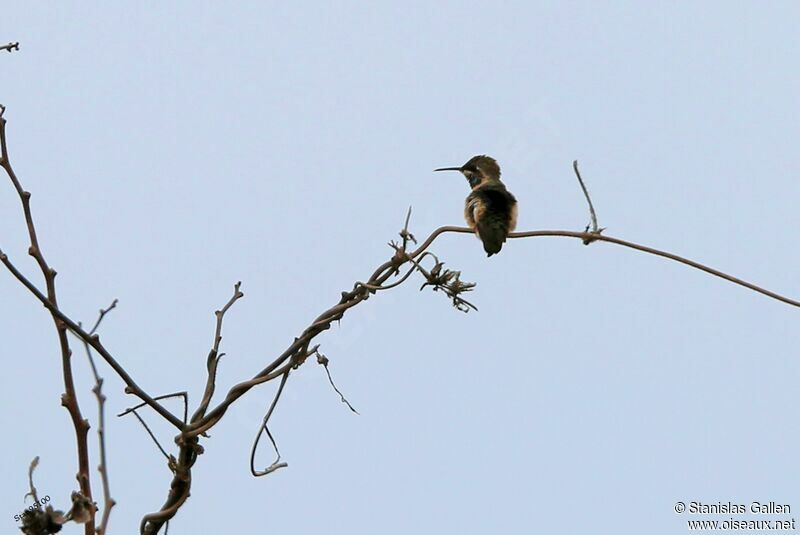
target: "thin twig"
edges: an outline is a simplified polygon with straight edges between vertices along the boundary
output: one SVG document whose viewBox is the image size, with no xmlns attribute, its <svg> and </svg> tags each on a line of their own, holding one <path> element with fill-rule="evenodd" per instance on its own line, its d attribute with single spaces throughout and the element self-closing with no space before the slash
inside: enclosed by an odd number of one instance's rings
<svg viewBox="0 0 800 535">
<path fill-rule="evenodd" d="M 333 380 L 328 366 L 329 360 L 326 356 L 316 351 L 317 359 L 318 363 L 323 366 L 327 375 L 330 384 L 334 390 L 340 397 L 341 402 L 347 405 L 347 406 L 352 412 L 356 414 L 360 414 L 351 404 L 345 397 L 335 384 Z"/>
<path fill-rule="evenodd" d="M 183 421 L 186 422 L 187 415 L 188 411 L 188 396 L 186 391 L 172 393 L 156 396 L 152 399 L 157 400 L 169 399 L 176 397 L 181 397 L 183 400 L 184 412 L 184 416 Z M 117 415 L 117 417 L 121 417 L 126 415 L 134 410 L 149 405 L 143 402 L 125 410 Z"/>
<path fill-rule="evenodd" d="M 251 449 L 250 462 L 251 473 L 256 477 L 264 476 L 277 470 L 289 466 L 284 462 L 280 462 L 281 457 L 276 443 L 268 427 L 268 423 L 271 416 L 282 393 L 290 372 L 287 370 L 283 375 L 281 381 L 274 397 L 267 412 L 264 417 Z M 276 454 L 276 459 L 270 466 L 265 469 L 260 471 L 255 469 L 255 456 L 257 448 L 262 432 L 266 433 L 272 444 Z"/>
<path fill-rule="evenodd" d="M 214 340 L 212 348 L 207 358 L 207 380 L 203 396 L 201 401 L 191 420 L 193 422 L 198 420 L 203 417 L 214 393 L 215 387 L 216 373 L 219 361 L 223 355 L 219 353 L 219 348 L 222 338 L 222 327 L 224 315 L 238 299 L 242 298 L 244 295 L 240 290 L 241 280 L 234 285 L 234 291 L 232 296 L 224 306 L 219 310 L 215 311 L 216 321 Z"/>
<path fill-rule="evenodd" d="M 405 251 L 409 240 L 416 244 L 416 240 L 414 236 L 408 230 L 408 228 L 412 211 L 412 206 L 409 206 L 406 217 L 403 229 L 401 230 L 400 235 L 403 239 L 402 250 Z"/>
<path fill-rule="evenodd" d="M 37 490 L 33 482 L 33 473 L 37 467 L 39 462 L 39 456 L 35 456 L 32 460 L 29 466 L 28 472 L 30 492 L 23 497 L 31 496 L 36 504 L 39 500 Z"/>
<path fill-rule="evenodd" d="M 588 245 L 593 241 L 595 241 L 594 235 L 600 235 L 605 228 L 599 228 L 598 225 L 596 214 L 592 201 L 578 168 L 578 160 L 573 160 L 573 169 L 576 175 L 586 200 L 589 208 L 591 223 L 591 228 L 588 224 L 585 229 L 585 232 L 589 232 L 593 235 L 591 239 L 586 239 L 583 241 L 584 245 Z"/>
<path fill-rule="evenodd" d="M 583 240 L 590 239 L 612 243 L 650 254 L 663 257 L 687 265 L 769 297 L 779 301 L 800 308 L 800 301 L 789 298 L 695 261 L 664 251 L 606 235 L 596 235 L 590 232 L 581 232 L 562 230 L 542 230 L 536 231 L 516 232 L 509 234 L 508 238 L 553 237 L 569 237 Z M 439 236 L 446 233 L 458 233 L 471 234 L 475 232 L 467 227 L 443 226 L 433 231 L 417 250 L 409 254 L 412 258 L 422 253 Z"/>
<path fill-rule="evenodd" d="M 567 231 L 530 231 L 510 234 L 509 238 L 519 238 L 545 236 L 561 236 L 578 238 L 584 240 L 590 237 L 595 240 L 612 243 L 650 254 L 663 257 L 681 263 L 723 279 L 774 299 L 796 307 L 800 307 L 800 301 L 789 298 L 746 281 L 700 263 L 675 254 L 621 239 L 609 236 Z"/>
<path fill-rule="evenodd" d="M 5 45 L 0 46 L 0 51 L 5 50 L 9 52 L 11 52 L 14 50 L 19 50 L 19 42 L 12 42 L 14 43 L 9 43 Z"/>
<path fill-rule="evenodd" d="M 130 411 L 137 418 L 140 423 L 144 428 L 158 448 L 164 457 L 167 459 L 168 463 L 172 462 L 170 455 L 166 452 L 157 439 L 152 431 L 143 419 L 138 413 L 135 409 Z"/>
<path fill-rule="evenodd" d="M 412 266 L 406 274 L 397 281 L 391 284 L 385 286 L 375 285 L 364 283 L 359 281 L 355 283 L 355 286 L 365 288 L 369 290 L 375 291 L 379 291 L 388 290 L 396 287 L 400 285 L 408 279 L 411 274 L 413 274 L 417 267 L 416 265 L 412 265 Z"/>
<path fill-rule="evenodd" d="M 46 296 L 12 264 L 5 254 L 0 251 L 0 259 L 12 273 L 50 312 L 56 327 L 62 355 L 62 373 L 65 385 L 65 392 L 61 403 L 68 409 L 75 428 L 78 453 L 79 469 L 78 477 L 82 495 L 88 499 L 92 498 L 88 464 L 88 448 L 86 444 L 86 436 L 88 432 L 88 422 L 82 417 L 75 392 L 71 363 L 71 351 L 66 333 L 68 329 L 94 348 L 126 383 L 126 392 L 135 395 L 148 404 L 179 430 L 183 428 L 184 423 L 151 398 L 146 392 L 137 385 L 126 371 L 105 348 L 96 334 L 89 334 L 60 310 L 57 303 L 55 281 L 56 271 L 47 264 L 39 244 L 30 206 L 31 193 L 24 190 L 10 163 L 6 135 L 6 119 L 2 116 L 6 109 L 0 106 L 0 164 L 10 179 L 20 199 L 30 241 L 29 254 L 34 257 L 45 279 Z M 86 524 L 86 535 L 93 535 L 94 520 Z"/>
<path fill-rule="evenodd" d="M 97 334 L 90 335 L 79 325 L 65 314 L 56 306 L 32 283 L 22 274 L 4 253 L 0 249 L 0 260 L 14 276 L 20 282 L 59 320 L 72 332 L 87 343 L 102 356 L 126 384 L 125 392 L 137 396 L 179 430 L 183 429 L 183 422 L 151 397 L 140 387 L 102 344 Z"/>
<path fill-rule="evenodd" d="M 118 303 L 118 299 L 114 299 L 109 307 L 99 310 L 99 314 L 97 319 L 89 334 L 92 335 L 96 332 L 104 318 L 108 313 L 116 307 Z"/>
<path fill-rule="evenodd" d="M 100 524 L 96 530 L 97 535 L 102 535 L 106 533 L 111 511 L 116 504 L 115 500 L 111 497 L 107 462 L 105 438 L 105 424 L 104 409 L 106 398 L 102 392 L 103 378 L 100 377 L 89 346 L 85 341 L 82 342 L 95 380 L 95 385 L 92 390 L 96 397 L 98 406 L 98 436 L 100 460 L 98 467 L 101 477 L 104 499 L 104 507 Z M 114 299 L 110 306 L 104 309 L 100 309 L 97 319 L 89 334 L 94 335 L 106 315 L 117 306 L 118 300 Z"/>
</svg>

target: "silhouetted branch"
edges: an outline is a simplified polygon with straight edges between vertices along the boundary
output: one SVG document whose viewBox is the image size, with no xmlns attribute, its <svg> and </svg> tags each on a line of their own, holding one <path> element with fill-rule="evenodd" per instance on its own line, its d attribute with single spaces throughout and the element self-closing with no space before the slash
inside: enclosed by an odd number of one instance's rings
<svg viewBox="0 0 800 535">
<path fill-rule="evenodd" d="M 400 233 L 400 235 L 403 240 L 402 248 L 405 252 L 408 242 L 410 241 L 416 244 L 416 240 L 413 234 L 408 231 L 408 227 L 413 207 L 409 206 L 406 217 L 404 226 Z"/>
<path fill-rule="evenodd" d="M 219 348 L 222 338 L 222 326 L 224 315 L 233 304 L 245 295 L 240 290 L 241 284 L 241 280 L 234 285 L 234 293 L 227 303 L 219 310 L 215 311 L 216 323 L 213 345 L 207 358 L 207 369 L 208 375 L 203 397 L 197 409 L 191 418 L 193 422 L 199 419 L 204 415 L 213 395 L 215 388 L 216 372 L 219 361 L 224 354 L 219 354 Z"/>
<path fill-rule="evenodd" d="M 566 237 L 584 240 L 588 239 L 612 243 L 650 254 L 663 257 L 692 267 L 764 295 L 771 298 L 796 307 L 800 307 L 800 301 L 789 298 L 746 281 L 700 263 L 672 253 L 606 235 L 598 235 L 591 232 L 581 232 L 562 230 L 542 230 L 536 231 L 516 232 L 509 234 L 508 238 L 557 237 Z M 471 234 L 475 232 L 467 227 L 443 226 L 433 231 L 418 249 L 410 255 L 413 256 L 427 248 L 438 237 L 445 233 L 458 233 Z"/>
<path fill-rule="evenodd" d="M 250 463 L 251 474 L 256 477 L 267 475 L 278 469 L 289 466 L 284 462 L 280 462 L 281 457 L 276 443 L 268 427 L 268 423 L 282 393 L 290 372 L 288 369 L 282 376 L 281 381 L 274 397 L 263 419 L 256 437 L 251 448 Z M 276 459 L 270 466 L 265 469 L 260 471 L 255 469 L 255 456 L 258 444 L 262 433 L 266 433 L 271 442 L 276 454 Z"/>
<path fill-rule="evenodd" d="M 39 456 L 35 456 L 30 463 L 28 471 L 29 485 L 30 490 L 28 494 L 27 492 L 24 497 L 31 496 L 35 502 L 39 502 L 38 494 L 37 490 L 33 482 L 33 473 L 37 467 L 39 462 Z"/>
<path fill-rule="evenodd" d="M 319 315 L 275 358 L 249 379 L 235 384 L 212 409 L 211 404 L 215 392 L 218 364 L 223 355 L 220 351 L 224 315 L 241 296 L 240 283 L 235 284 L 233 297 L 217 312 L 214 339 L 207 360 L 207 378 L 203 396 L 191 419 L 187 420 L 188 397 L 185 392 L 163 396 L 152 397 L 139 387 L 100 341 L 96 331 L 104 317 L 116 304 L 102 311 L 95 325 L 88 333 L 58 307 L 55 288 L 55 272 L 46 261 L 39 244 L 30 209 L 30 193 L 23 189 L 9 161 L 5 132 L 4 108 L 0 106 L 0 165 L 6 172 L 19 196 L 30 242 L 29 253 L 37 263 L 44 278 L 45 290 L 41 290 L 32 282 L 0 250 L 0 260 L 18 281 L 48 309 L 56 326 L 61 350 L 65 392 L 62 402 L 71 415 L 77 436 L 80 492 L 74 492 L 70 519 L 86 523 L 86 535 L 93 534 L 94 512 L 89 477 L 86 438 L 88 424 L 82 417 L 77 404 L 71 366 L 71 352 L 66 334 L 69 330 L 83 342 L 97 383 L 94 390 L 99 406 L 101 462 L 106 509 L 98 533 L 106 530 L 108 512 L 112 506 L 106 470 L 102 382 L 90 351 L 95 350 L 126 383 L 125 392 L 136 396 L 144 402 L 122 412 L 121 416 L 132 412 L 142 424 L 168 462 L 173 475 L 167 498 L 159 511 L 144 516 L 140 525 L 141 534 L 154 535 L 171 519 L 189 496 L 192 482 L 192 468 L 203 449 L 198 439 L 219 422 L 233 403 L 254 387 L 280 378 L 280 384 L 262 422 L 251 452 L 250 464 L 253 475 L 262 476 L 285 466 L 268 424 L 293 370 L 298 369 L 311 355 L 316 355 L 318 363 L 324 366 L 331 386 L 352 411 L 356 412 L 333 382 L 326 357 L 318 351 L 318 345 L 309 349 L 313 340 L 343 318 L 347 311 L 380 292 L 400 286 L 418 271 L 425 279 L 421 289 L 428 286 L 445 294 L 459 311 L 478 310 L 462 296 L 473 290 L 476 284 L 461 280 L 461 271 L 444 268 L 445 263 L 428 250 L 436 239 L 444 233 L 473 234 L 473 230 L 465 227 L 446 226 L 435 229 L 414 251 L 408 251 L 409 243 L 418 243 L 409 230 L 411 207 L 407 212 L 399 243 L 392 240 L 393 256 L 375 269 L 369 279 L 357 281 L 350 290 L 341 292 L 338 301 Z M 511 233 L 508 238 L 563 237 L 580 239 L 586 244 L 596 241 L 604 241 L 676 261 L 796 307 L 800 307 L 799 302 L 689 259 L 657 249 L 601 234 L 593 204 L 575 161 L 573 167 L 589 207 L 591 222 L 584 232 L 545 230 Z M 136 410 L 144 406 L 149 406 L 178 430 L 176 456 L 168 455 Z M 275 450 L 277 459 L 264 470 L 255 470 L 255 455 L 262 432 L 267 435 Z M 158 400 L 180 395 L 184 402 L 183 420 L 168 410 Z M 430 256 L 435 264 L 429 269 L 422 264 Z"/>
<path fill-rule="evenodd" d="M 106 397 L 102 392 L 103 378 L 100 377 L 89 346 L 85 341 L 82 342 L 95 380 L 95 385 L 92 390 L 96 397 L 98 406 L 98 435 L 100 462 L 97 469 L 100 472 L 104 498 L 103 512 L 100 524 L 96 530 L 97 535 L 104 535 L 107 530 L 111 510 L 116 504 L 115 500 L 111 497 L 106 453 L 104 408 Z M 97 319 L 89 334 L 94 335 L 106 315 L 117 306 L 118 300 L 114 299 L 110 306 L 104 309 L 100 309 Z"/>
<path fill-rule="evenodd" d="M 586 200 L 589 208 L 591 221 L 589 225 L 586 226 L 585 231 L 591 234 L 593 238 L 584 239 L 583 241 L 584 245 L 588 245 L 593 241 L 595 241 L 594 235 L 598 235 L 602 233 L 605 228 L 598 228 L 596 213 L 590 196 L 578 168 L 578 160 L 573 160 L 573 169 L 576 175 Z"/>
<path fill-rule="evenodd" d="M 5 45 L 0 45 L 0 51 L 5 50 L 9 52 L 9 53 L 13 51 L 14 50 L 19 50 L 19 42 L 12 42 L 14 43 L 9 43 Z"/>
<path fill-rule="evenodd" d="M 188 412 L 188 396 L 186 391 L 172 393 L 156 396 L 152 399 L 157 400 L 169 399 L 175 397 L 181 397 L 183 401 L 184 412 L 183 423 L 186 423 Z M 148 404 L 143 402 L 125 410 L 117 415 L 117 417 L 121 417 L 127 415 L 135 410 L 148 405 Z"/>
<path fill-rule="evenodd" d="M 91 335 L 54 305 L 15 267 L 4 253 L 0 249 L 0 260 L 15 277 L 20 282 L 59 320 L 71 331 L 97 351 L 114 370 L 126 384 L 125 392 L 137 396 L 178 429 L 182 429 L 183 422 L 151 397 L 137 385 L 127 372 L 106 349 L 100 341 L 99 335 L 95 334 Z"/>
<path fill-rule="evenodd" d="M 166 458 L 170 467 L 172 467 L 174 460 L 164 449 L 150 428 L 144 420 L 138 413 L 135 408 L 129 411 L 136 417 L 139 422 L 143 427 L 164 457 Z"/>
<path fill-rule="evenodd" d="M 61 353 L 62 371 L 65 390 L 60 402 L 67 410 L 71 417 L 75 433 L 78 456 L 78 470 L 77 477 L 81 494 L 91 500 L 92 495 L 87 442 L 89 423 L 83 417 L 79 406 L 74 383 L 71 358 L 72 354 L 67 336 L 67 327 L 62 319 L 54 311 L 58 308 L 55 281 L 56 271 L 48 265 L 39 243 L 30 206 L 31 193 L 23 189 L 10 162 L 6 136 L 6 120 L 4 116 L 5 109 L 3 106 L 0 110 L 0 164 L 8 176 L 20 199 L 30 243 L 28 252 L 36 261 L 44 278 L 46 289 L 46 297 L 37 289 L 38 294 L 51 312 L 59 343 Z M 94 519 L 90 518 L 85 527 L 85 535 L 94 535 Z M 10 265 L 6 255 L 0 251 L 0 258 L 6 266 Z M 21 273 L 16 272 L 17 278 L 20 279 Z M 28 281 L 29 288 L 34 286 Z"/>
</svg>

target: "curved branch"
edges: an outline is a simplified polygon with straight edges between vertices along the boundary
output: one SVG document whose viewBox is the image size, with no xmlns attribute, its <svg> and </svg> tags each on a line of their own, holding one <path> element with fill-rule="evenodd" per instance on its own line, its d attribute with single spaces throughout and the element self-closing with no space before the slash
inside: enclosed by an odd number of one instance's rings
<svg viewBox="0 0 800 535">
<path fill-rule="evenodd" d="M 472 230 L 466 227 L 450 226 L 443 226 L 434 230 L 414 251 L 397 256 L 378 267 L 367 282 L 367 287 L 343 293 L 340 302 L 318 316 L 310 326 L 277 358 L 249 381 L 241 382 L 230 389 L 225 399 L 203 418 L 189 426 L 186 436 L 195 436 L 201 432 L 209 429 L 218 422 L 231 404 L 251 388 L 280 376 L 275 370 L 318 334 L 330 327 L 331 322 L 341 318 L 345 311 L 366 299 L 363 291 L 381 285 L 390 278 L 397 268 L 420 257 L 440 235 L 447 233 L 473 234 Z M 603 241 L 638 250 L 645 253 L 663 257 L 689 266 L 793 306 L 800 307 L 800 302 L 763 288 L 695 261 L 664 251 L 632 242 L 590 231 L 583 232 L 562 230 L 542 230 L 536 231 L 516 232 L 509 234 L 509 238 L 556 237 L 566 237 L 589 241 Z"/>
<path fill-rule="evenodd" d="M 508 238 L 551 237 L 568 237 L 583 240 L 602 241 L 611 243 L 675 261 L 710 274 L 714 276 L 728 281 L 792 306 L 800 307 L 800 301 L 786 297 L 777 293 L 703 264 L 681 256 L 651 247 L 614 237 L 597 233 L 561 230 L 542 230 L 536 231 L 513 232 L 509 234 Z M 413 258 L 423 252 L 440 235 L 448 232 L 472 234 L 472 230 L 466 227 L 444 226 L 434 230 L 431 234 L 422 244 L 419 248 L 409 255 Z"/>
<path fill-rule="evenodd" d="M 282 378 L 275 395 L 263 419 L 256 437 L 251 448 L 250 463 L 251 474 L 256 477 L 267 475 L 278 469 L 287 467 L 288 463 L 280 462 L 281 456 L 274 438 L 269 430 L 268 424 L 272 414 L 279 400 L 291 370 L 287 369 Z M 259 441 L 263 433 L 267 435 L 271 442 L 276 454 L 276 459 L 270 466 L 263 470 L 256 470 L 255 465 L 255 457 Z"/>
</svg>

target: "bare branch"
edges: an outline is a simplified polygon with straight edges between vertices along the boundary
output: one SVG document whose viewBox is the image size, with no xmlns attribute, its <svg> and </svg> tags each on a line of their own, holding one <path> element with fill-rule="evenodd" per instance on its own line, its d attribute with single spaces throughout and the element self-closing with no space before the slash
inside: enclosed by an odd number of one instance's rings
<svg viewBox="0 0 800 535">
<path fill-rule="evenodd" d="M 114 299 L 109 307 L 99 310 L 99 314 L 97 319 L 89 334 L 92 335 L 96 332 L 104 318 L 108 313 L 116 307 L 118 303 L 118 299 Z"/>
<path fill-rule="evenodd" d="M 605 228 L 598 228 L 597 217 L 589 194 L 578 168 L 578 160 L 573 160 L 573 169 L 577 177 L 589 208 L 591 221 L 591 232 L 590 229 L 590 225 L 586 225 L 585 232 L 589 232 L 592 236 L 601 234 Z M 594 237 L 583 240 L 584 245 L 588 245 L 593 241 L 595 241 Z"/>
<path fill-rule="evenodd" d="M 169 465 L 173 475 L 167 499 L 159 511 L 144 515 L 140 524 L 140 534 L 145 535 L 156 535 L 162 526 L 172 518 L 190 495 L 192 480 L 191 470 L 199 455 L 203 453 L 203 448 L 199 445 L 197 437 L 188 437 L 184 431 L 176 439 L 179 449 L 177 458 L 170 456 Z"/>
<path fill-rule="evenodd" d="M 4 253 L 0 249 L 0 260 L 15 277 L 59 320 L 77 336 L 88 343 L 114 370 L 126 384 L 125 392 L 137 396 L 179 430 L 183 429 L 183 422 L 151 397 L 142 389 L 135 382 L 127 372 L 114 358 L 102 344 L 97 334 L 90 335 L 84 329 L 55 306 L 15 267 Z"/>
<path fill-rule="evenodd" d="M 5 45 L 0 45 L 0 51 L 5 50 L 9 52 L 9 53 L 15 50 L 19 51 L 19 42 L 15 42 L 11 43 L 11 42 Z"/>
<path fill-rule="evenodd" d="M 140 535 L 153 535 L 158 532 L 163 524 L 168 522 L 175 515 L 177 511 L 189 497 L 190 489 L 190 475 L 186 473 L 188 480 L 179 479 L 186 484 L 172 485 L 167 502 L 158 512 L 145 515 L 140 524 Z M 181 477 L 176 473 L 176 478 Z M 177 480 L 173 478 L 173 484 Z"/>
<path fill-rule="evenodd" d="M 174 460 L 164 449 L 160 444 L 158 440 L 152 431 L 143 419 L 138 413 L 135 409 L 129 410 L 137 419 L 144 428 L 151 438 L 156 445 L 159 450 L 162 454 L 168 461 L 168 465 L 172 466 Z"/>
<path fill-rule="evenodd" d="M 55 281 L 56 273 L 45 260 L 36 233 L 30 207 L 30 193 L 23 189 L 9 161 L 5 132 L 4 108 L 0 106 L 0 163 L 20 198 L 30 242 L 29 253 L 37 263 L 44 277 L 45 291 L 41 290 L 16 268 L 0 250 L 0 261 L 49 311 L 55 324 L 61 348 L 65 393 L 61 401 L 72 417 L 78 445 L 80 492 L 73 493 L 73 512 L 81 521 L 87 520 L 86 535 L 93 533 L 94 513 L 88 470 L 88 453 L 86 443 L 88 424 L 82 417 L 77 402 L 71 368 L 71 351 L 66 333 L 70 331 L 83 342 L 96 380 L 95 391 L 100 411 L 101 466 L 105 467 L 102 381 L 92 358 L 91 349 L 95 350 L 126 383 L 126 393 L 135 395 L 144 402 L 123 412 L 120 416 L 133 412 L 168 461 L 173 476 L 167 499 L 159 511 L 144 516 L 140 528 L 142 534 L 155 534 L 171 519 L 189 496 L 192 480 L 192 467 L 203 450 L 198 437 L 216 425 L 235 401 L 255 386 L 280 378 L 279 386 L 260 427 L 251 452 L 250 464 L 253 475 L 262 476 L 285 466 L 268 425 L 292 370 L 298 369 L 312 353 L 325 368 L 330 384 L 352 411 L 357 413 L 333 382 L 326 357 L 318 352 L 318 345 L 309 350 L 311 342 L 343 317 L 345 313 L 379 291 L 394 288 L 408 280 L 414 271 L 419 271 L 427 281 L 421 287 L 432 286 L 435 291 L 442 290 L 459 310 L 478 309 L 460 296 L 474 289 L 474 284 L 460 280 L 460 271 L 445 269 L 444 263 L 427 250 L 438 236 L 447 232 L 473 234 L 472 228 L 448 226 L 437 228 L 412 252 L 407 251 L 409 242 L 418 243 L 408 230 L 411 214 L 410 206 L 400 233 L 401 243 L 390 242 L 395 254 L 378 267 L 366 281 L 355 283 L 351 290 L 342 292 L 338 301 L 313 320 L 280 355 L 250 379 L 234 385 L 214 408 L 208 410 L 214 394 L 218 363 L 223 355 L 220 351 L 223 318 L 228 309 L 242 296 L 239 282 L 235 286 L 233 295 L 221 310 L 215 312 L 217 321 L 213 343 L 207 359 L 208 376 L 203 396 L 196 411 L 187 423 L 188 397 L 184 391 L 184 416 L 182 421 L 157 401 L 173 395 L 153 398 L 140 388 L 101 343 L 96 331 L 106 313 L 116 305 L 116 301 L 101 314 L 92 330 L 87 332 L 60 309 L 56 300 Z M 586 244 L 596 241 L 605 241 L 682 263 L 793 306 L 800 307 L 800 302 L 783 296 L 699 263 L 674 254 L 601 234 L 594 207 L 575 160 L 573 167 L 589 207 L 591 222 L 584 232 L 546 230 L 512 233 L 508 238 L 549 237 L 578 238 Z M 179 430 L 177 457 L 168 455 L 136 410 L 146 404 Z M 277 459 L 264 470 L 255 470 L 255 455 L 262 432 L 268 436 L 276 452 Z M 106 514 L 113 505 L 103 467 Z M 429 271 L 421 264 L 430 255 L 436 263 Z M 401 277 L 401 268 L 410 265 L 408 271 Z M 107 520 L 105 516 L 100 530 L 105 530 Z"/>
<path fill-rule="evenodd" d="M 169 399 L 176 397 L 180 397 L 183 399 L 184 413 L 183 421 L 186 422 L 188 410 L 188 395 L 186 391 L 172 393 L 156 396 L 152 399 L 157 400 Z M 117 417 L 121 417 L 127 415 L 135 410 L 148 405 L 148 404 L 143 402 L 125 410 L 117 415 Z"/>
<path fill-rule="evenodd" d="M 104 504 L 102 518 L 100 524 L 96 529 L 97 535 L 104 535 L 107 530 L 111 509 L 116 505 L 116 501 L 111 497 L 107 462 L 105 438 L 105 424 L 104 409 L 106 398 L 102 391 L 103 379 L 99 376 L 96 365 L 92 356 L 90 347 L 86 342 L 82 341 L 95 381 L 95 385 L 92 390 L 96 397 L 98 406 L 98 434 L 100 461 L 98 467 L 101 477 L 104 499 Z M 97 319 L 89 334 L 94 335 L 106 315 L 117 306 L 118 300 L 114 299 L 110 306 L 104 309 L 100 309 Z"/>
<path fill-rule="evenodd" d="M 800 307 L 800 301 L 789 298 L 695 261 L 664 251 L 606 235 L 597 235 L 590 232 L 581 232 L 562 230 L 541 230 L 535 231 L 516 232 L 509 234 L 508 238 L 555 237 L 568 237 L 582 240 L 589 239 L 612 243 L 669 259 L 681 263 L 723 279 L 792 306 Z M 474 234 L 472 230 L 466 227 L 442 226 L 433 231 L 418 249 L 409 255 L 413 258 L 422 253 L 436 238 L 445 233 L 455 233 Z"/>
<path fill-rule="evenodd" d="M 361 287 L 365 288 L 374 292 L 379 291 L 388 290 L 396 287 L 400 285 L 408 279 L 411 274 L 413 274 L 417 267 L 416 265 L 413 265 L 406 274 L 397 281 L 391 284 L 383 286 L 378 285 L 374 285 L 357 281 L 354 288 Z"/>
<path fill-rule="evenodd" d="M 55 281 L 56 271 L 48 265 L 39 243 L 30 206 L 31 193 L 23 189 L 10 162 L 6 136 L 6 119 L 2 116 L 6 108 L 2 108 L 0 115 L 0 164 L 8 176 L 20 199 L 30 241 L 28 252 L 36 261 L 44 278 L 47 294 L 46 298 L 37 290 L 50 310 L 58 338 L 61 354 L 62 373 L 64 384 L 64 393 L 61 398 L 62 405 L 67 409 L 73 424 L 78 454 L 78 471 L 76 477 L 78 481 L 81 495 L 86 497 L 91 501 L 92 496 L 87 439 L 89 424 L 82 416 L 75 389 L 71 359 L 72 353 L 69 344 L 65 322 L 53 311 L 58 309 Z M 85 535 L 94 535 L 94 519 L 90 518 L 85 527 Z M 4 264 L 9 265 L 6 256 L 0 252 Z M 35 287 L 29 282 L 30 287 Z"/>
<path fill-rule="evenodd" d="M 207 358 L 207 367 L 208 375 L 203 397 L 197 409 L 192 417 L 192 422 L 196 421 L 203 417 L 214 393 L 215 389 L 216 372 L 219 361 L 224 354 L 219 354 L 219 348 L 222 338 L 222 326 L 224 315 L 238 299 L 242 298 L 244 295 L 240 290 L 241 280 L 234 285 L 234 292 L 232 296 L 224 306 L 219 310 L 215 311 L 216 321 L 214 340 L 212 348 Z"/>
<path fill-rule="evenodd" d="M 275 441 L 268 427 L 269 420 L 273 412 L 282 393 L 290 372 L 287 370 L 283 375 L 278 388 L 268 410 L 263 419 L 258 432 L 251 449 L 250 464 L 251 473 L 256 477 L 267 475 L 280 468 L 288 467 L 288 463 L 280 462 L 281 457 Z M 276 453 L 276 459 L 270 466 L 263 470 L 255 470 L 255 456 L 257 448 L 262 432 L 265 432 L 270 440 Z"/>
<path fill-rule="evenodd" d="M 409 240 L 415 244 L 417 243 L 414 235 L 409 232 L 408 229 L 409 224 L 412 211 L 412 207 L 409 206 L 403 229 L 401 230 L 400 235 L 403 240 L 402 250 L 405 251 Z"/>
<path fill-rule="evenodd" d="M 32 460 L 29 466 L 28 474 L 29 480 L 29 485 L 30 491 L 24 497 L 31 496 L 35 502 L 39 501 L 37 490 L 33 482 L 33 473 L 37 467 L 39 462 L 39 456 L 35 456 Z"/>
</svg>

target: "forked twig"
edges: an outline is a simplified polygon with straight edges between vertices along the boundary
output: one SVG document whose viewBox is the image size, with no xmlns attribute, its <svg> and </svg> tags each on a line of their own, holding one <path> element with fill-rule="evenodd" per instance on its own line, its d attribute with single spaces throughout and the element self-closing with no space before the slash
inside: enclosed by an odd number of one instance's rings
<svg viewBox="0 0 800 535">
<path fill-rule="evenodd" d="M 103 379 L 99 375 L 95 362 L 92 356 L 90 346 L 82 339 L 83 344 L 95 381 L 95 386 L 91 389 L 97 399 L 98 409 L 98 435 L 100 462 L 97 468 L 101 475 L 101 481 L 103 489 L 104 505 L 101 521 L 96 530 L 96 535 L 102 535 L 106 533 L 111 511 L 116 504 L 115 500 L 111 497 L 106 450 L 105 435 L 105 414 L 104 410 L 106 398 L 102 391 Z M 118 300 L 114 299 L 110 306 L 104 309 L 100 309 L 97 319 L 89 334 L 94 335 L 106 315 L 117 306 Z"/>
</svg>

